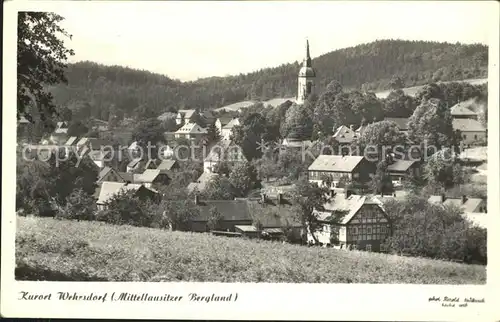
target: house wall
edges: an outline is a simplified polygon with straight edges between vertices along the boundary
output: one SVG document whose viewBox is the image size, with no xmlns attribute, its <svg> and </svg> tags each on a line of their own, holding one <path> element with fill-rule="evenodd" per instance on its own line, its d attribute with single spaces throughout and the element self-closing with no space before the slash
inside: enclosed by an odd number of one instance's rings
<svg viewBox="0 0 500 322">
<path fill-rule="evenodd" d="M 230 139 L 232 135 L 232 129 L 222 129 L 221 132 L 221 136 L 223 140 L 230 140 Z"/>
<path fill-rule="evenodd" d="M 350 181 L 354 178 L 359 178 L 359 174 L 357 173 L 340 172 L 320 171 L 308 171 L 309 179 L 310 183 L 311 182 L 317 183 L 319 186 L 323 185 L 323 180 L 321 180 L 322 176 L 327 175 L 331 176 L 332 178 L 332 186 L 335 187 L 338 183 L 340 178 L 344 176 L 348 177 Z"/>
<path fill-rule="evenodd" d="M 479 145 L 477 141 L 484 141 L 486 138 L 486 132 L 482 131 L 464 131 L 460 133 L 462 136 L 461 141 L 464 145 L 469 146 L 467 145 L 474 146 Z"/>
<path fill-rule="evenodd" d="M 371 251 L 380 251 L 380 245 L 390 234 L 391 229 L 389 220 L 383 213 L 381 209 L 376 205 L 363 205 L 356 215 L 354 217 L 346 226 L 346 238 L 345 243 L 348 245 L 353 245 L 359 249 L 366 250 L 367 245 L 371 245 Z"/>
</svg>

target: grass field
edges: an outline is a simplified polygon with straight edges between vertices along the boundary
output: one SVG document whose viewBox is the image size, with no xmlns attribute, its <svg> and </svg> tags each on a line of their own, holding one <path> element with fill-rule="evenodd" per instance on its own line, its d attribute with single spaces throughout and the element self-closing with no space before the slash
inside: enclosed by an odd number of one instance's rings
<svg viewBox="0 0 500 322">
<path fill-rule="evenodd" d="M 80 222 L 30 217 L 18 217 L 16 241 L 16 280 L 141 281 L 183 281 L 333 283 L 411 283 L 434 284 L 484 284 L 486 280 L 485 266 L 469 265 L 431 260 L 353 251 L 349 252 L 339 250 L 283 244 L 275 242 L 255 241 L 236 238 L 218 237 L 205 234 L 174 232 L 126 226 L 117 226 L 94 222 Z"/>
</svg>

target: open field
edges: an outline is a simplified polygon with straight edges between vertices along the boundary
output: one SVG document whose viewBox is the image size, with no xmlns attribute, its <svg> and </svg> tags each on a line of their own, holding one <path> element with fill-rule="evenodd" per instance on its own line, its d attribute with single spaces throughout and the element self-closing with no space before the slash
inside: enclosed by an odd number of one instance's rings
<svg viewBox="0 0 500 322">
<path fill-rule="evenodd" d="M 420 85 L 422 86 L 418 86 L 403 88 L 403 90 L 405 94 L 411 96 L 415 96 L 418 91 L 426 85 Z M 487 81 L 486 77 L 485 79 L 469 79 L 457 81 L 452 81 L 455 82 L 465 82 L 469 83 L 473 85 L 479 85 L 483 84 L 487 82 Z M 375 95 L 380 99 L 385 98 L 389 95 L 392 90 L 386 90 L 384 91 L 376 92 Z M 449 82 L 437 82 L 440 83 L 451 83 Z"/>
<path fill-rule="evenodd" d="M 16 241 L 16 280 L 29 280 L 174 281 L 264 282 L 321 283 L 411 283 L 434 284 L 484 284 L 486 280 L 486 268 L 482 266 L 353 251 L 349 252 L 339 250 L 283 244 L 274 242 L 254 241 L 236 238 L 218 237 L 205 234 L 174 232 L 127 226 L 118 226 L 94 222 L 80 222 L 31 217 L 18 217 Z"/>
</svg>

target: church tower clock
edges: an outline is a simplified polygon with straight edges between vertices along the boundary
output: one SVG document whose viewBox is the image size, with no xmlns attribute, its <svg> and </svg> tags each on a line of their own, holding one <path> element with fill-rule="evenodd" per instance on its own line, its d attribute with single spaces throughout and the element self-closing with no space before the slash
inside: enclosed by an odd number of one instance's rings
<svg viewBox="0 0 500 322">
<path fill-rule="evenodd" d="M 299 70 L 298 79 L 298 85 L 297 98 L 296 100 L 297 104 L 303 104 L 307 98 L 313 91 L 313 87 L 314 79 L 316 75 L 315 71 L 312 67 L 309 48 L 309 43 L 307 39 L 306 44 L 306 57 L 303 62 L 301 69 Z"/>
</svg>

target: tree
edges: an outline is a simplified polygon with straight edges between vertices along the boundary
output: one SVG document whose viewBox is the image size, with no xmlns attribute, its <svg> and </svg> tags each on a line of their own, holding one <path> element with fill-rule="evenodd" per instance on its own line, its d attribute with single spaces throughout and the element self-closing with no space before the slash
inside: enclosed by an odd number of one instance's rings
<svg viewBox="0 0 500 322">
<path fill-rule="evenodd" d="M 75 189 L 67 198 L 65 206 L 60 208 L 59 213 L 55 215 L 57 218 L 72 219 L 76 219 L 77 221 L 84 220 L 95 220 L 95 213 L 97 209 L 96 202 L 95 198 L 87 193 L 82 189 Z"/>
<path fill-rule="evenodd" d="M 315 183 L 310 183 L 304 176 L 296 183 L 292 193 L 292 203 L 298 208 L 300 220 L 302 224 L 312 236 L 316 243 L 318 243 L 315 233 L 319 228 L 318 218 L 314 210 L 319 210 L 323 209 L 323 204 L 327 201 L 326 197 L 327 189 L 320 187 Z"/>
<path fill-rule="evenodd" d="M 158 144 L 164 141 L 164 133 L 161 126 L 161 122 L 155 118 L 151 118 L 144 121 L 139 122 L 135 128 L 132 134 L 132 139 L 137 142 L 140 147 L 145 151 L 148 151 L 148 145 L 154 147 Z M 151 158 L 156 158 L 156 150 L 152 152 Z"/>
<path fill-rule="evenodd" d="M 78 120 L 77 121 L 73 121 L 69 124 L 68 129 L 68 133 L 67 131 L 68 136 L 73 136 L 80 137 L 89 132 L 89 129 L 82 121 Z"/>
<path fill-rule="evenodd" d="M 217 230 L 221 229 L 222 225 L 223 217 L 221 213 L 216 208 L 212 206 L 209 210 L 209 216 L 207 224 L 207 227 L 211 230 Z"/>
<path fill-rule="evenodd" d="M 155 118 L 157 114 L 149 105 L 145 104 L 142 104 L 136 108 L 135 111 L 135 116 L 138 121 Z"/>
<path fill-rule="evenodd" d="M 51 216 L 53 213 L 50 202 L 53 183 L 50 179 L 50 168 L 48 164 L 39 160 L 28 161 L 23 158 L 18 158 L 16 164 L 16 210 L 22 210 L 26 213 L 31 213 L 38 216 Z"/>
<path fill-rule="evenodd" d="M 463 176 L 461 167 L 458 162 L 451 149 L 447 148 L 436 153 L 426 160 L 423 169 L 423 175 L 429 185 L 437 187 L 450 188 L 457 184 L 463 183 Z"/>
<path fill-rule="evenodd" d="M 398 90 L 404 88 L 405 86 L 404 80 L 401 77 L 397 76 L 393 76 L 389 84 L 389 87 L 394 90 Z"/>
<path fill-rule="evenodd" d="M 285 121 L 281 125 L 280 131 L 282 136 L 299 140 L 309 140 L 311 137 L 313 128 L 312 111 L 308 107 L 307 100 L 303 105 L 293 104 L 286 112 Z"/>
<path fill-rule="evenodd" d="M 326 91 L 333 94 L 334 96 L 343 92 L 343 88 L 340 82 L 336 80 L 333 80 L 327 85 L 326 90 Z"/>
<path fill-rule="evenodd" d="M 96 214 L 96 220 L 119 225 L 127 225 L 148 227 L 150 225 L 153 214 L 146 211 L 142 200 L 136 195 L 134 190 L 130 190 L 128 191 L 121 191 L 111 197 L 105 204 L 105 210 L 101 211 Z"/>
<path fill-rule="evenodd" d="M 391 178 L 388 172 L 387 168 L 390 163 L 386 160 L 381 160 L 377 165 L 376 173 L 372 176 L 371 185 L 373 193 L 378 194 L 388 194 L 392 193 L 394 189 Z"/>
<path fill-rule="evenodd" d="M 410 96 L 405 94 L 403 90 L 399 89 L 400 90 L 391 91 L 387 97 L 384 102 L 385 103 L 384 112 L 385 116 L 388 117 L 406 118 L 412 115 L 416 107 L 414 99 Z"/>
<path fill-rule="evenodd" d="M 246 196 L 250 190 L 257 186 L 258 182 L 257 176 L 257 172 L 253 165 L 249 162 L 241 162 L 234 165 L 231 172 L 229 176 L 229 180 L 240 196 Z"/>
<path fill-rule="evenodd" d="M 401 133 L 396 123 L 389 121 L 382 121 L 370 124 L 368 124 L 359 139 L 353 144 L 358 146 L 362 154 L 369 146 L 371 150 L 376 149 L 378 160 L 384 160 L 387 154 L 392 152 L 397 146 L 405 148 L 406 138 L 405 134 Z"/>
<path fill-rule="evenodd" d="M 452 123 L 452 117 L 450 111 L 441 100 L 433 99 L 425 100 L 418 106 L 409 120 L 408 125 L 408 139 L 414 144 L 418 144 L 422 145 L 426 154 L 429 154 L 432 148 L 433 152 L 434 152 L 445 147 L 455 147 L 458 143 L 457 133 L 454 131 Z"/>
<path fill-rule="evenodd" d="M 207 129 L 207 138 L 208 144 L 209 146 L 221 140 L 221 136 L 218 129 L 215 125 L 216 124 L 210 124 Z"/>
<path fill-rule="evenodd" d="M 203 197 L 208 200 L 233 200 L 237 195 L 235 189 L 232 185 L 228 178 L 221 176 L 216 176 L 210 180 L 207 184 L 205 189 L 202 193 Z"/>
<path fill-rule="evenodd" d="M 444 100 L 445 98 L 442 90 L 438 84 L 434 83 L 430 83 L 421 88 L 416 94 L 415 97 L 416 104 L 419 105 L 433 98 L 436 99 L 440 100 Z"/>
<path fill-rule="evenodd" d="M 44 12 L 18 12 L 17 47 L 17 117 L 24 116 L 29 120 L 33 121 L 33 116 L 37 114 L 40 123 L 50 125 L 47 129 L 48 133 L 54 129 L 49 121 L 56 112 L 52 94 L 46 90 L 46 85 L 54 85 L 58 83 L 67 81 L 64 73 L 67 57 L 74 54 L 73 50 L 65 48 L 64 43 L 60 36 L 72 38 L 59 24 L 64 18 L 54 13 Z"/>
</svg>

